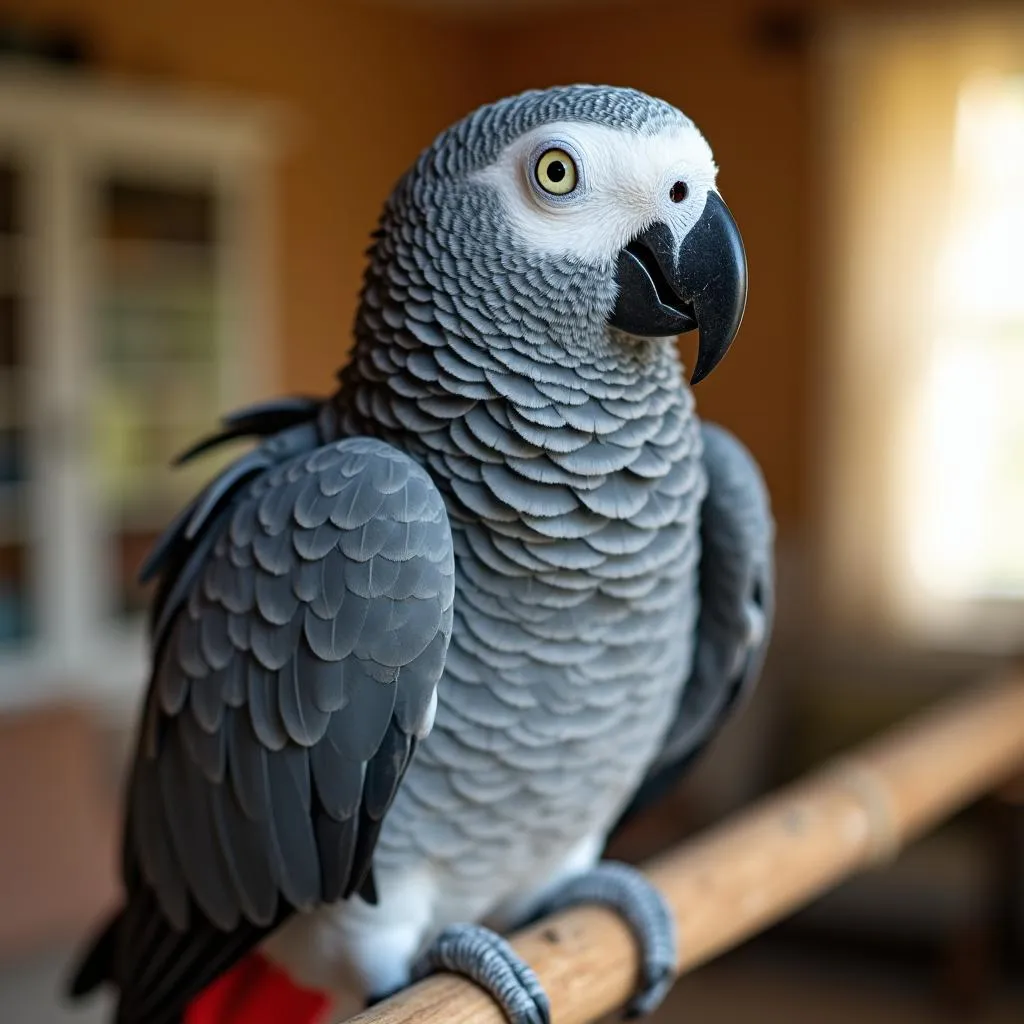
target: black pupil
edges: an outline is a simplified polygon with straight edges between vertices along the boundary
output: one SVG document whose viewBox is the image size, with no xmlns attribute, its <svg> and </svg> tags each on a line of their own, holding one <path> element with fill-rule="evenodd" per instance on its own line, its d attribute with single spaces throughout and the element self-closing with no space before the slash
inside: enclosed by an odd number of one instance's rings
<svg viewBox="0 0 1024 1024">
<path fill-rule="evenodd" d="M 566 169 L 564 163 L 559 160 L 552 160 L 547 167 L 547 176 L 553 182 L 557 183 L 562 181 L 566 176 Z"/>
<path fill-rule="evenodd" d="M 687 197 L 688 191 L 688 187 L 684 181 L 676 181 L 673 185 L 670 191 L 670 200 L 676 203 L 683 201 Z"/>
</svg>

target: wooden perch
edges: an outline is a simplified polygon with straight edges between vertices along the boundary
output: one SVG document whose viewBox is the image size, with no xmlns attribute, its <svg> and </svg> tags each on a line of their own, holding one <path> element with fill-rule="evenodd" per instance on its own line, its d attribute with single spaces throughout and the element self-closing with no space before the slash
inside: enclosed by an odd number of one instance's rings
<svg viewBox="0 0 1024 1024">
<path fill-rule="evenodd" d="M 1024 764 L 1024 677 L 1018 676 L 993 686 L 970 691 L 849 753 L 743 813 L 646 865 L 648 876 L 663 891 L 676 915 L 680 932 L 680 970 L 690 970 L 769 925 L 858 870 L 892 857 L 903 844 L 1003 781 Z M 632 935 L 614 914 L 593 906 L 562 912 L 515 935 L 514 948 L 533 966 L 550 997 L 554 1024 L 586 1024 L 624 1004 L 636 986 L 637 958 Z M 355 1024 L 504 1024 L 503 1014 L 481 989 L 453 975 L 435 975 L 351 1020 Z"/>
</svg>

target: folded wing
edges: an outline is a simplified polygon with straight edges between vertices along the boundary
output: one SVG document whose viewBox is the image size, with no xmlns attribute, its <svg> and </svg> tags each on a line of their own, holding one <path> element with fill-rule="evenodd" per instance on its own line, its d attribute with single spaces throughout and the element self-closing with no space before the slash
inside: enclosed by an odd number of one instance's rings
<svg viewBox="0 0 1024 1024">
<path fill-rule="evenodd" d="M 154 634 L 156 658 L 130 789 L 125 849 L 127 904 L 112 937 L 112 974 L 121 990 L 119 1022 L 174 1020 L 186 1002 L 291 913 L 359 893 L 374 900 L 372 857 L 379 830 L 419 739 L 429 731 L 451 629 L 454 588 L 452 541 L 443 500 L 426 473 L 403 453 L 374 439 L 356 438 L 330 444 L 276 463 L 249 482 L 196 538 L 186 571 L 192 578 L 181 594 L 166 586 Z"/>
</svg>

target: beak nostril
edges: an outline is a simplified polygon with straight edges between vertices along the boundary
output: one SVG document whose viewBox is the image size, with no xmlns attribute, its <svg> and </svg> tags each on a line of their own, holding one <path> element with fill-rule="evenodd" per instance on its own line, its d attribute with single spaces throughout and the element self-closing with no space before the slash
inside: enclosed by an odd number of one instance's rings
<svg viewBox="0 0 1024 1024">
<path fill-rule="evenodd" d="M 671 187 L 669 195 L 672 202 L 677 203 L 681 202 L 687 197 L 689 192 L 688 185 L 683 181 L 676 181 Z"/>
</svg>

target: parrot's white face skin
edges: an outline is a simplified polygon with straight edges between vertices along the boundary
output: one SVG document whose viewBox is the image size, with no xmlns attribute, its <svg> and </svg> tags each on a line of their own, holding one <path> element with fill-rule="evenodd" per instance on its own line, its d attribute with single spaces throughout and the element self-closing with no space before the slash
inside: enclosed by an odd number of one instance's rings
<svg viewBox="0 0 1024 1024">
<path fill-rule="evenodd" d="M 694 125 L 675 126 L 653 135 L 588 123 L 553 123 L 527 132 L 506 148 L 497 161 L 476 174 L 473 179 L 496 190 L 523 247 L 543 256 L 571 256 L 594 266 L 614 262 L 621 248 L 658 221 L 668 225 L 679 244 L 700 218 L 709 192 L 715 190 L 717 169 L 708 143 Z M 551 194 L 538 184 L 538 166 L 553 149 L 572 159 L 575 187 L 564 194 Z M 673 201 L 673 187 L 678 181 L 685 184 L 685 198 Z"/>
</svg>

